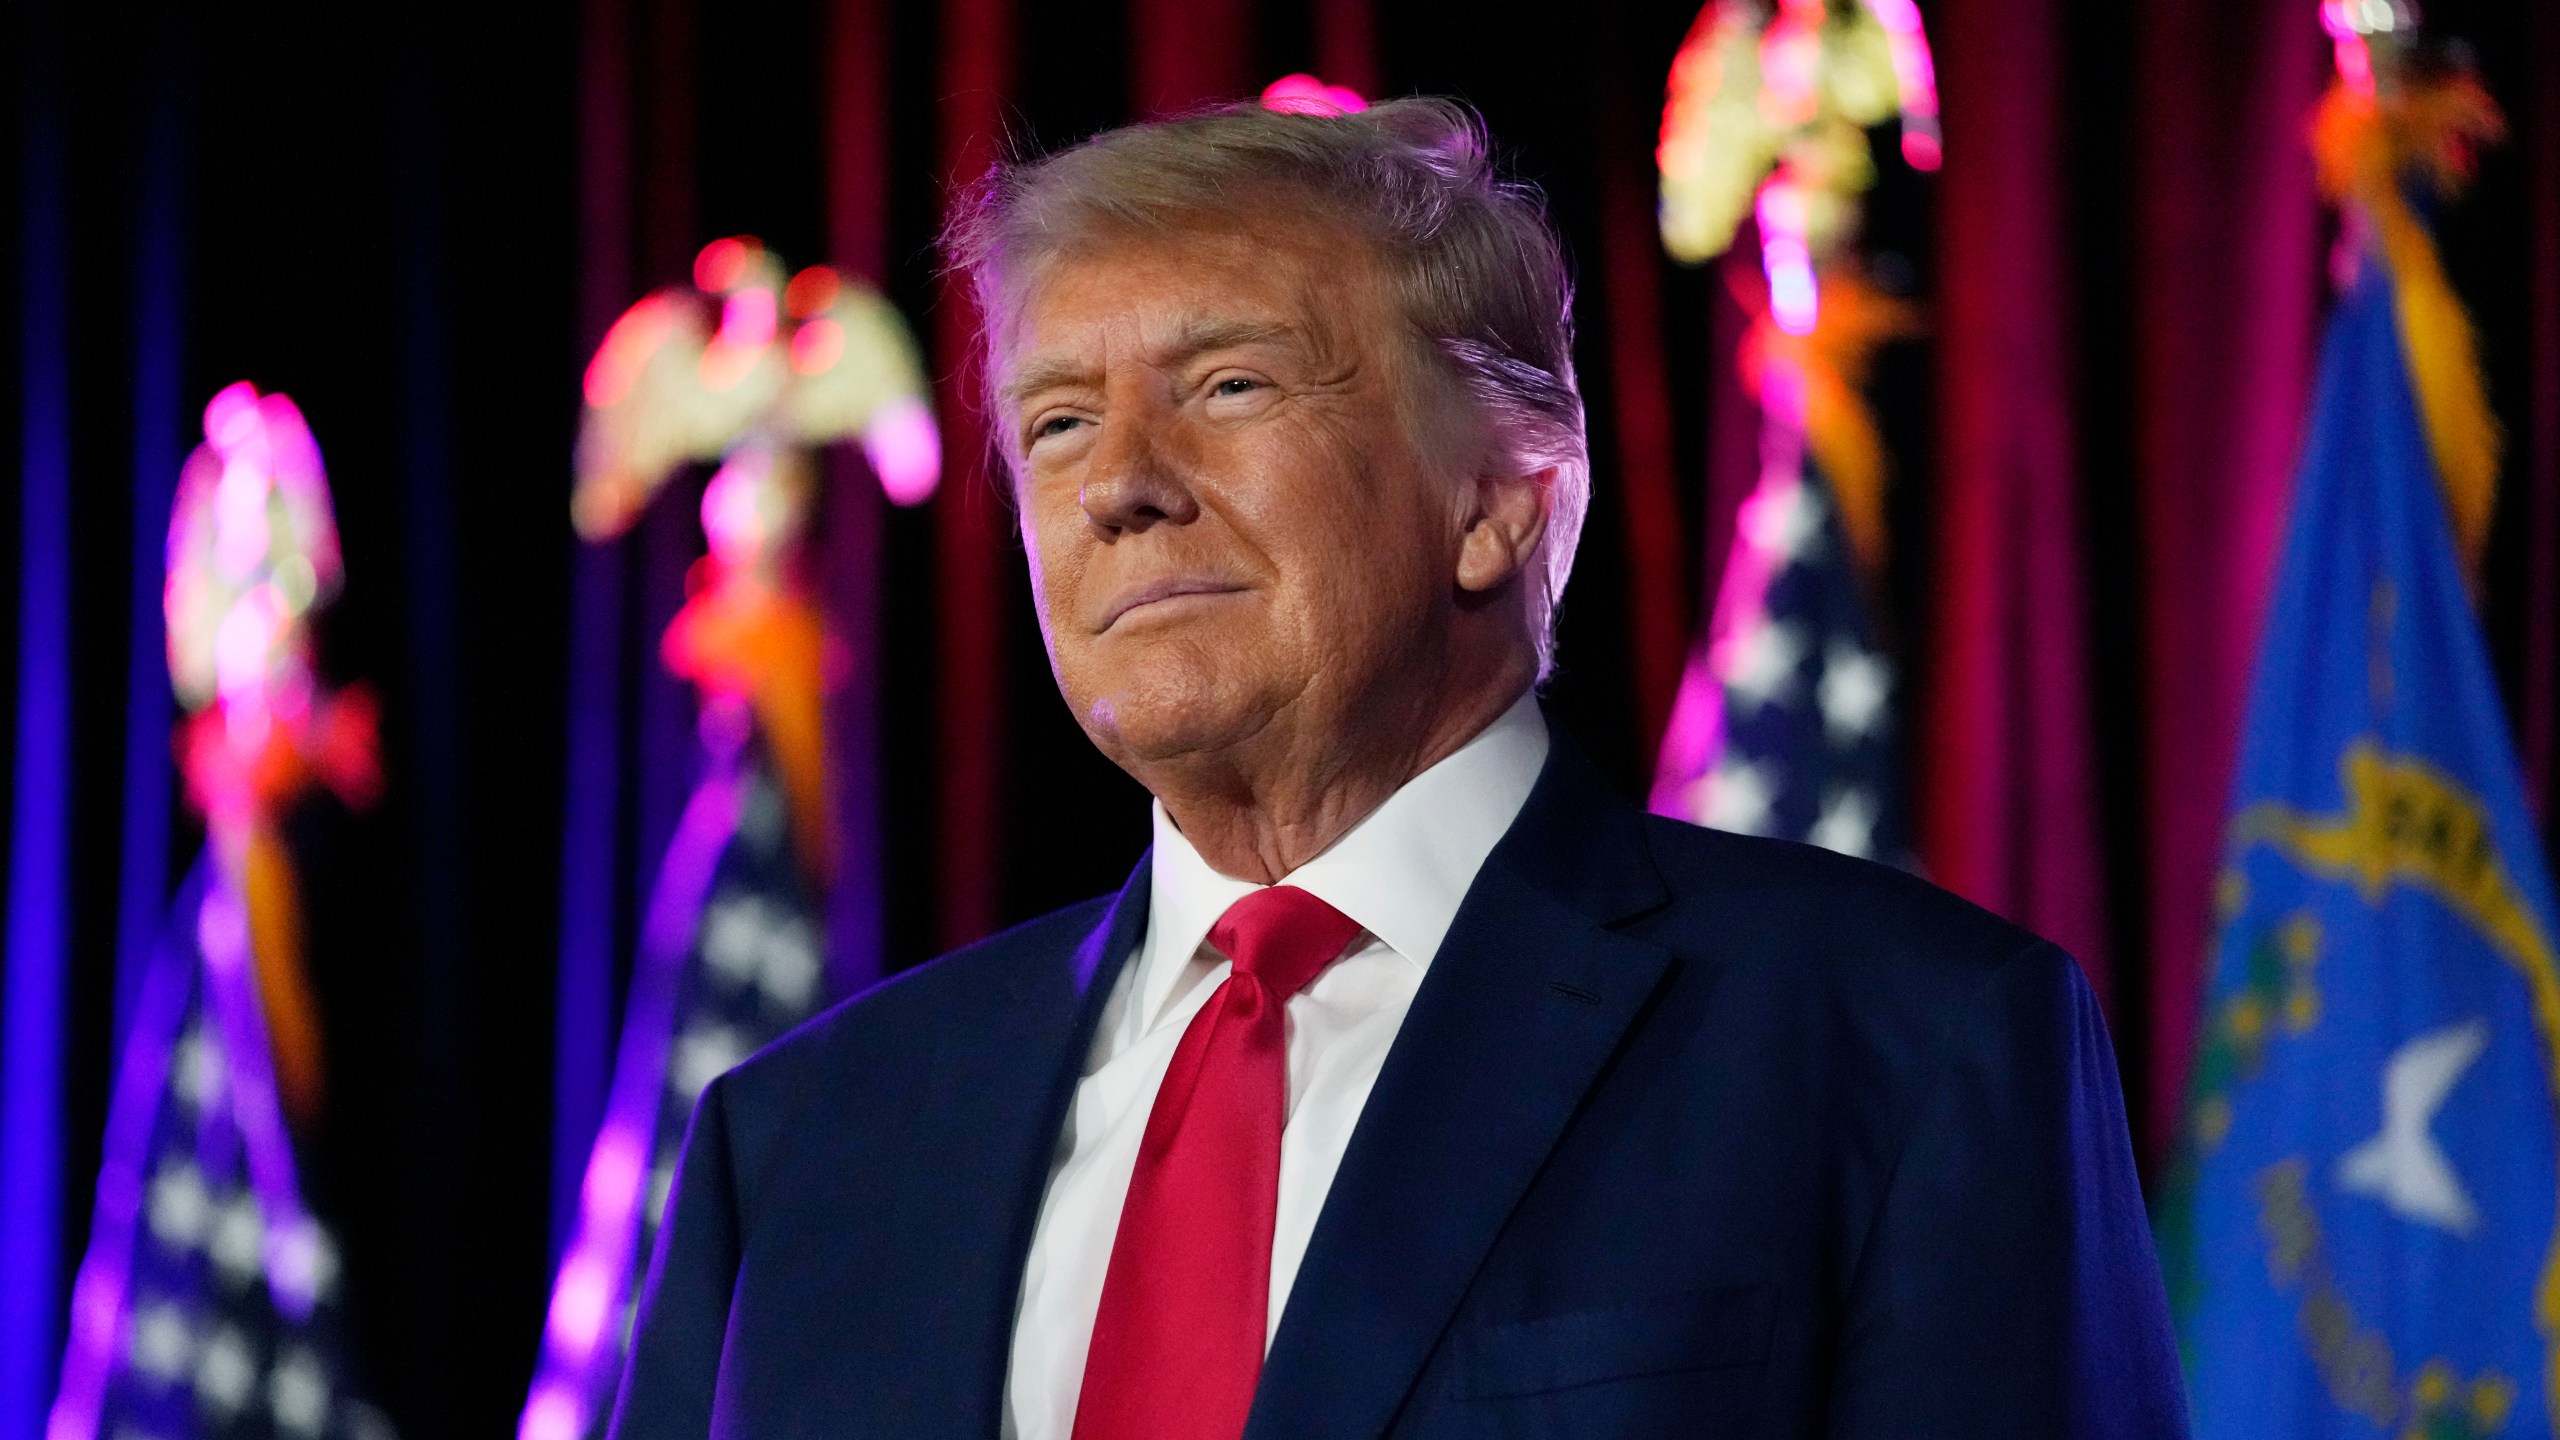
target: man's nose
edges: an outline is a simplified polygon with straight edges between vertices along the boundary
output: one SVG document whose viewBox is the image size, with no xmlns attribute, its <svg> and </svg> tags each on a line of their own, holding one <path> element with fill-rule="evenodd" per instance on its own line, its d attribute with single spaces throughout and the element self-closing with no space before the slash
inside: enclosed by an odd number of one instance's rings
<svg viewBox="0 0 2560 1440">
<path fill-rule="evenodd" d="M 1093 525 L 1109 534 L 1139 533 L 1158 523 L 1185 524 L 1197 518 L 1199 507 L 1189 480 L 1189 467 L 1164 443 L 1166 438 L 1149 418 L 1132 418 L 1104 424 L 1104 432 L 1079 493 L 1079 503 Z"/>
</svg>

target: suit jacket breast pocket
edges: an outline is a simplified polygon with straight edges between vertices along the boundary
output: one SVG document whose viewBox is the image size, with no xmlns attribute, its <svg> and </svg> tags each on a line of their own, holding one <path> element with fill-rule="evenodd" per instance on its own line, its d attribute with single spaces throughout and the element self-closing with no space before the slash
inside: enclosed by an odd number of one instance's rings
<svg viewBox="0 0 2560 1440">
<path fill-rule="evenodd" d="M 1542 1395 L 1613 1382 L 1756 1367 L 1766 1359 L 1775 1316 L 1776 1294 L 1771 1286 L 1753 1285 L 1691 1291 L 1483 1327 L 1453 1336 L 1452 1399 L 1475 1401 Z"/>
</svg>

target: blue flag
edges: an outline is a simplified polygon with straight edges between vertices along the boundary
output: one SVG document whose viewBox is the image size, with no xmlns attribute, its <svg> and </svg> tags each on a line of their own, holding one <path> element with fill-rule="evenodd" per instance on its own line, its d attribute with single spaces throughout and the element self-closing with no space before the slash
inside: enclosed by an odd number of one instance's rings
<svg viewBox="0 0 2560 1440">
<path fill-rule="evenodd" d="M 89 1247 L 75 1283 L 62 1383 L 45 1432 L 49 1440 L 390 1440 L 393 1429 L 357 1392 L 346 1349 L 336 1245 L 304 1203 L 276 1090 L 251 954 L 246 905 L 209 859 L 187 881 L 143 984 L 114 1092 Z"/>
<path fill-rule="evenodd" d="M 2217 939 L 2200 1031 L 2179 1197 L 2164 1216 L 2199 1438 L 2551 1437 L 2560 1407 L 2560 1163 L 2554 1162 L 2560 1011 L 2552 894 L 2407 375 L 2389 275 L 2369 260 L 2330 323 L 2285 553 L 2259 659 L 2219 882 Z"/>
</svg>

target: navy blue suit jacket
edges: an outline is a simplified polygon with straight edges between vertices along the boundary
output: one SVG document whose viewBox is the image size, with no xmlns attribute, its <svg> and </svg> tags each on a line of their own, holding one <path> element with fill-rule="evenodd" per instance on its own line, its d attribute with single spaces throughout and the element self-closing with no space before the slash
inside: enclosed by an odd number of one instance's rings
<svg viewBox="0 0 2560 1440">
<path fill-rule="evenodd" d="M 2051 945 L 1899 872 L 1796 845 L 1723 835 L 1641 814 L 1560 739 L 1530 801 L 1476 879 L 1408 1014 L 1335 1178 L 1260 1379 L 1247 1440 L 1517 1436 L 2155 1437 L 2185 1433 L 2183 1393 L 2103 1019 L 2075 964 Z M 1119 893 L 1050 915 L 897 978 L 820 1018 L 717 1081 L 700 1099 L 648 1287 L 613 1431 L 621 1440 L 996 1437 L 1019 1283 L 1050 1164 L 1103 1001 L 1145 929 L 1146 866 Z"/>
</svg>

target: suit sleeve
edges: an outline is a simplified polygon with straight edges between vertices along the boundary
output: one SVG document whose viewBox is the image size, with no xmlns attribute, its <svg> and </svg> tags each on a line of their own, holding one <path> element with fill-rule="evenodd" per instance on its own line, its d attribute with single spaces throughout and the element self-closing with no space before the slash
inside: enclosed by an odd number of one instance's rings
<svg viewBox="0 0 2560 1440">
<path fill-rule="evenodd" d="M 714 1081 L 697 1104 L 679 1157 L 668 1215 L 657 1240 L 611 1427 L 610 1440 L 705 1440 L 712 1432 L 715 1399 L 733 1289 L 741 1258 L 741 1237 L 723 1081 Z"/>
<path fill-rule="evenodd" d="M 1837 1440 L 1916 1435 L 2146 1440 L 2187 1435 L 2186 1405 L 2169 1315 L 2128 1140 L 2121 1091 L 2103 1018 L 2078 966 L 2050 944 L 2025 949 L 1988 976 L 1974 1002 L 1950 1019 L 1936 1067 L 1854 1270 L 1829 1432 Z"/>
</svg>

